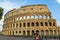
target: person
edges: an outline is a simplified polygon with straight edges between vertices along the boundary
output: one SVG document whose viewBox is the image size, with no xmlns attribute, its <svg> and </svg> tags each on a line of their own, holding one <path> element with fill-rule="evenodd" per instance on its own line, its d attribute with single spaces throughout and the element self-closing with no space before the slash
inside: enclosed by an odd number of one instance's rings
<svg viewBox="0 0 60 40">
<path fill-rule="evenodd" d="M 42 40 L 41 36 L 37 33 L 34 33 L 34 40 Z"/>
</svg>

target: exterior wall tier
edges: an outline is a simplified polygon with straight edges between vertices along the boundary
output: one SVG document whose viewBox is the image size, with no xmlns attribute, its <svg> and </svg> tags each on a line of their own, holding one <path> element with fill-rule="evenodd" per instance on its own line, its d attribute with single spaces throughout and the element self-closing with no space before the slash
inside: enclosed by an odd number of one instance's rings
<svg viewBox="0 0 60 40">
<path fill-rule="evenodd" d="M 14 9 L 10 11 L 6 14 L 5 15 L 3 29 L 2 34 L 5 35 L 23 35 L 28 36 L 29 35 L 30 36 L 34 34 L 35 33 L 39 33 L 41 35 L 48 35 L 46 36 L 51 35 L 60 35 L 60 27 L 59 29 L 56 23 L 56 20 L 52 18 L 51 13 L 47 7 L 46 5 L 30 5 L 28 6 L 22 6 L 22 7 L 18 9 Z"/>
</svg>

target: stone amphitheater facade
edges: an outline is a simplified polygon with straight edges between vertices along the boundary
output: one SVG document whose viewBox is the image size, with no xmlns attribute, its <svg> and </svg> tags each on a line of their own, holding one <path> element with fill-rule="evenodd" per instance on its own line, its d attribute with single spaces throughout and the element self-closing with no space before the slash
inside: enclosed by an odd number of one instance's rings
<svg viewBox="0 0 60 40">
<path fill-rule="evenodd" d="M 4 35 L 16 35 L 29 36 L 27 35 L 31 36 L 35 33 L 37 33 L 43 36 L 47 35 L 45 36 L 54 35 L 60 35 L 60 27 L 57 26 L 56 20 L 52 17 L 51 13 L 48 8 L 47 5 L 41 4 L 37 5 L 32 5 L 22 6 L 22 7 L 18 9 L 14 9 L 6 13 L 4 17 L 4 21 L 2 33 Z"/>
</svg>

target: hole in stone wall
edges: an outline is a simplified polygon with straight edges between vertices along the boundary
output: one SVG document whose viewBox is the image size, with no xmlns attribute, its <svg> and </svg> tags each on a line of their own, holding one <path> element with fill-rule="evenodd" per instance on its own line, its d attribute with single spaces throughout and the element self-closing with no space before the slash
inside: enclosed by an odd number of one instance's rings
<svg viewBox="0 0 60 40">
<path fill-rule="evenodd" d="M 39 16 L 37 15 L 35 17 L 37 20 Z"/>
<path fill-rule="evenodd" d="M 31 19 L 34 19 L 34 16 L 31 16 Z"/>
<path fill-rule="evenodd" d="M 42 15 L 40 15 L 40 19 L 42 19 Z"/>
<path fill-rule="evenodd" d="M 27 19 L 30 19 L 30 16 L 27 16 Z"/>
<path fill-rule="evenodd" d="M 26 16 L 24 16 L 23 19 L 26 19 Z"/>
<path fill-rule="evenodd" d="M 45 26 L 48 26 L 48 24 L 49 23 L 45 22 Z"/>
<path fill-rule="evenodd" d="M 34 26 L 34 22 L 32 22 L 31 26 Z"/>
<path fill-rule="evenodd" d="M 27 24 L 28 28 L 30 25 L 29 21 Z"/>
<path fill-rule="evenodd" d="M 39 23 L 42 25 L 40 26 L 43 26 L 43 22 Z"/>
<path fill-rule="evenodd" d="M 22 17 L 20 17 L 20 20 L 22 20 Z"/>
<path fill-rule="evenodd" d="M 40 23 L 36 22 L 36 26 L 39 26 L 39 24 Z"/>
</svg>

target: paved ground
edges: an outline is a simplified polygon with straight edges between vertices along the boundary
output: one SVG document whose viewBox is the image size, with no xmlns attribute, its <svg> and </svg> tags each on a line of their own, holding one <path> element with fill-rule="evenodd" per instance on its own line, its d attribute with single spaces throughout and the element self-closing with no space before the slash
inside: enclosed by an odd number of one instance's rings
<svg viewBox="0 0 60 40">
<path fill-rule="evenodd" d="M 0 40 L 33 40 L 33 38 L 31 37 L 12 37 L 4 36 L 0 36 Z"/>
<path fill-rule="evenodd" d="M 33 38 L 31 37 L 14 37 L 2 36 L 0 34 L 0 40 L 33 40 Z M 42 38 L 42 40 L 60 40 L 60 38 Z"/>
</svg>

